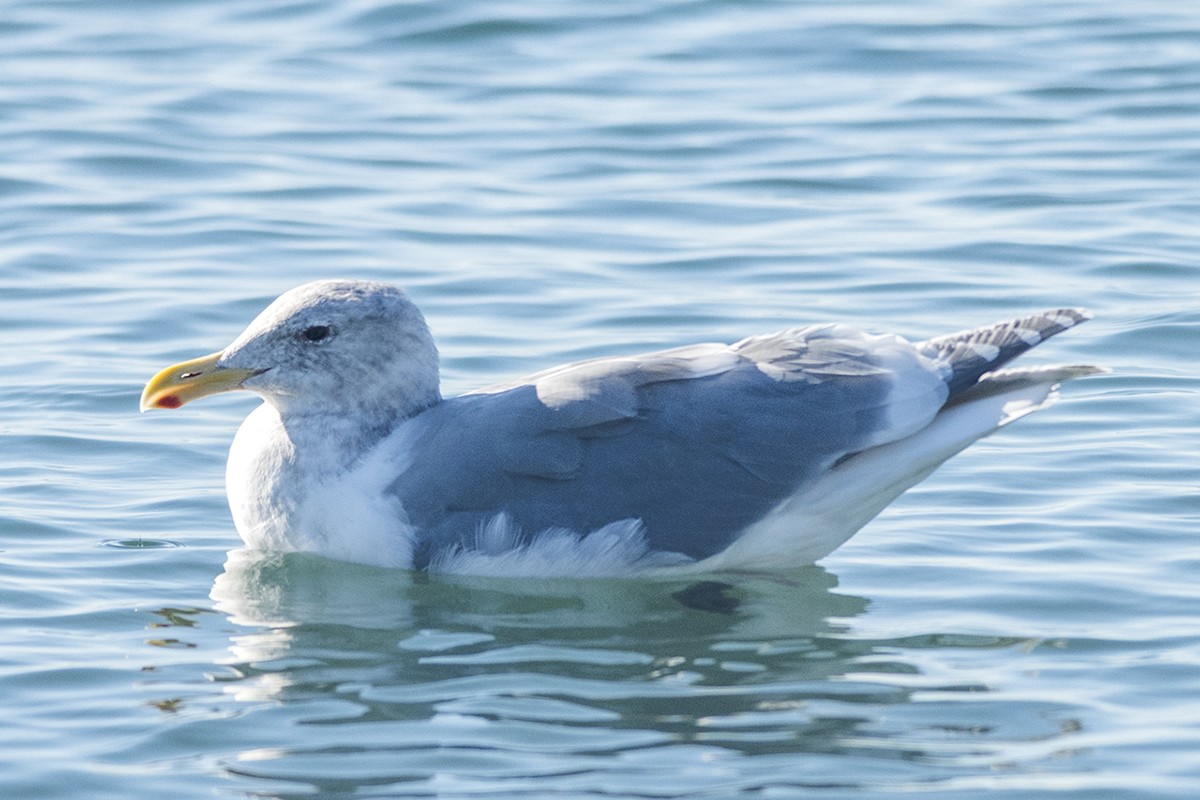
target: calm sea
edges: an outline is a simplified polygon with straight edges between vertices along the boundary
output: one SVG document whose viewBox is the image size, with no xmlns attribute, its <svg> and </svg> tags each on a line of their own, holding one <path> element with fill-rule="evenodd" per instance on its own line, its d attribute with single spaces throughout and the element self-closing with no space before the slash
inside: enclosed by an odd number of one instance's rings
<svg viewBox="0 0 1200 800">
<path fill-rule="evenodd" d="M 674 798 L 678 797 L 1195 798 L 1200 780 L 1200 13 L 1195 3 L 984 0 L 977 2 L 734 2 L 727 0 L 493 2 L 4 0 L 0 9 L 0 793 L 7 798 Z M 960 455 L 818 566 L 779 574 L 718 576 L 731 587 L 706 608 L 674 597 L 684 586 L 643 581 L 544 582 L 452 579 L 240 551 L 222 492 L 225 451 L 253 397 L 222 396 L 174 413 L 137 414 L 140 385 L 162 365 L 222 348 L 265 303 L 290 286 L 321 277 L 363 277 L 403 284 L 426 312 L 442 349 L 449 394 L 567 360 L 745 335 L 830 319 L 921 338 L 1062 304 L 1090 306 L 1097 319 L 1041 348 L 1029 361 L 1107 364 L 1114 373 L 1066 386 L 1062 402 Z"/>
</svg>

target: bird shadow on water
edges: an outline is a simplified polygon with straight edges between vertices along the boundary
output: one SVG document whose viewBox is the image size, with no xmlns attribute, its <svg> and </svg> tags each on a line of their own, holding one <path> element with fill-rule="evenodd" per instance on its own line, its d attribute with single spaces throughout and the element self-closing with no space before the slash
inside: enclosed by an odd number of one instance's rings
<svg viewBox="0 0 1200 800">
<path fill-rule="evenodd" d="M 273 556 L 235 550 L 211 590 L 216 609 L 236 626 L 217 683 L 241 711 L 240 736 L 253 729 L 245 717 L 265 712 L 268 721 L 222 764 L 226 773 L 241 780 L 298 783 L 325 796 L 350 796 L 364 787 L 390 786 L 388 797 L 434 792 L 449 777 L 462 795 L 508 787 L 520 792 L 597 792 L 635 796 L 682 796 L 696 791 L 879 786 L 956 779 L 1005 761 L 1013 748 L 1055 737 L 1041 708 L 1020 714 L 1035 727 L 995 719 L 995 703 L 966 702 L 986 685 L 943 685 L 921 673 L 919 650 L 1014 648 L 1015 641 L 936 635 L 882 641 L 855 633 L 853 619 L 867 611 L 868 600 L 836 591 L 837 577 L 817 566 L 774 575 L 724 575 L 711 580 L 528 580 L 455 577 L 355 566 L 302 555 Z"/>
<path fill-rule="evenodd" d="M 704 631 L 726 635 L 818 635 L 843 629 L 835 620 L 863 613 L 867 599 L 835 592 L 836 577 L 816 566 L 781 574 L 728 573 L 713 579 L 550 578 L 540 579 L 444 575 L 353 565 L 300 554 L 266 554 L 237 549 L 231 552 L 223 573 L 215 580 L 211 595 L 218 609 L 239 625 L 285 628 L 315 624 L 333 624 L 368 629 L 470 627 L 491 632 L 529 630 L 535 638 L 596 635 L 618 630 L 627 636 L 657 628 L 679 634 L 681 624 L 692 634 Z"/>
<path fill-rule="evenodd" d="M 284 708 L 294 726 L 270 725 L 272 735 L 226 761 L 226 773 L 243 779 L 296 782 L 333 797 L 367 786 L 392 785 L 416 792 L 430 791 L 449 774 L 465 795 L 524 776 L 523 790 L 623 793 L 623 789 L 683 769 L 689 777 L 672 779 L 650 795 L 673 796 L 718 785 L 731 790 L 768 786 L 859 786 L 883 777 L 859 762 L 850 773 L 827 762 L 831 757 L 864 760 L 893 779 L 897 760 L 922 758 L 909 741 L 887 746 L 888 733 L 872 729 L 880 708 L 911 703 L 913 693 L 900 682 L 872 678 L 916 673 L 891 643 L 862 640 L 848 632 L 851 619 L 867 610 L 868 600 L 835 591 L 837 578 L 818 566 L 776 575 L 727 575 L 712 581 L 480 579 L 361 567 L 305 556 L 270 556 L 235 550 L 210 592 L 218 610 L 237 626 L 219 682 L 237 703 Z"/>
<path fill-rule="evenodd" d="M 733 674 L 749 679 L 769 668 L 739 662 L 739 653 L 802 651 L 804 679 L 823 679 L 851 667 L 838 653 L 853 658 L 863 654 L 862 644 L 837 638 L 847 629 L 844 620 L 866 611 L 866 599 L 835 592 L 836 578 L 818 566 L 778 576 L 726 575 L 717 580 L 555 579 L 532 580 L 451 576 L 358 566 L 302 555 L 265 555 L 242 550 L 233 552 L 210 593 L 217 610 L 248 631 L 234 637 L 230 651 L 241 663 L 305 660 L 331 654 L 330 641 L 343 642 L 354 662 L 375 662 L 388 680 L 402 682 L 533 669 L 562 676 L 609 676 L 618 681 L 664 679 L 674 674 L 681 683 L 708 683 L 711 670 L 725 683 Z M 268 684 L 277 686 L 282 676 L 274 671 Z"/>
</svg>

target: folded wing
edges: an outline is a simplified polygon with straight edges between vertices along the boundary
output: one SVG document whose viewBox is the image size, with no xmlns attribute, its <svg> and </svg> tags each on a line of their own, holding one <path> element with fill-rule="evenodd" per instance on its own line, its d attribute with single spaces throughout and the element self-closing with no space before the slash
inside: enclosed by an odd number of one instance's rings
<svg viewBox="0 0 1200 800">
<path fill-rule="evenodd" d="M 893 336 L 873 336 L 842 326 L 814 326 L 748 339 L 733 345 L 704 344 L 635 357 L 592 360 L 533 375 L 529 379 L 450 400 L 418 419 L 409 444 L 407 468 L 393 486 L 417 528 L 423 532 L 426 558 L 447 546 L 469 546 L 479 526 L 501 511 L 528 535 L 557 527 L 584 533 L 621 519 L 640 519 L 652 548 L 702 559 L 725 548 L 746 528 L 847 455 L 911 435 L 931 422 L 950 394 L 940 365 L 912 345 Z"/>
</svg>

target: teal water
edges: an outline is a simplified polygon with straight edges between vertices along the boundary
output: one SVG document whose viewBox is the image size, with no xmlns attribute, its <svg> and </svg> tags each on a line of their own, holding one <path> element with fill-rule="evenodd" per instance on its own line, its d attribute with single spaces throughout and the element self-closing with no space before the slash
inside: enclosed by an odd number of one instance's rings
<svg viewBox="0 0 1200 800">
<path fill-rule="evenodd" d="M 1200 445 L 1200 233 L 1200 10 L 1169 0 L 1120 5 L 1085 2 L 499 2 L 8 2 L 0 16 L 0 333 L 0 796 L 7 798 L 694 797 L 1193 798 L 1200 781 Z M 1030 361 L 1104 363 L 1115 372 L 1065 387 L 1063 401 L 958 456 L 816 567 L 774 575 L 730 575 L 706 611 L 672 596 L 687 586 L 640 581 L 539 582 L 443 578 L 239 551 L 222 490 L 225 451 L 252 398 L 222 396 L 171 414 L 137 415 L 140 385 L 166 363 L 222 348 L 267 301 L 292 285 L 322 277 L 363 277 L 403 284 L 426 312 L 441 345 L 449 393 L 570 360 L 837 320 L 920 338 L 1061 304 L 1090 306 L 1097 319 L 1043 347 Z"/>
</svg>

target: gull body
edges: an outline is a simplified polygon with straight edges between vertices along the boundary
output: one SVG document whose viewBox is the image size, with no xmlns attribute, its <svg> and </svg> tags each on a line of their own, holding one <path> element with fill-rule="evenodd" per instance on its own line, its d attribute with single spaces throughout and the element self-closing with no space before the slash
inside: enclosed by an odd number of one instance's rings
<svg viewBox="0 0 1200 800">
<path fill-rule="evenodd" d="M 241 424 L 227 466 L 227 492 L 237 531 L 252 549 L 314 552 L 331 558 L 386 566 L 501 575 L 589 575 L 777 568 L 813 562 L 835 549 L 893 500 L 971 442 L 1052 401 L 1060 381 L 1102 371 L 1085 365 L 1003 369 L 1004 364 L 1045 339 L 1088 319 L 1087 311 L 1060 309 L 917 343 L 837 325 L 798 327 L 729 344 L 706 343 L 647 354 L 585 360 L 449 399 L 440 395 L 437 350 L 421 313 L 399 288 L 363 281 L 318 281 L 282 294 L 225 350 L 164 369 L 146 385 L 141 408 L 174 408 L 203 395 L 240 388 L 256 393 L 266 401 Z"/>
</svg>

